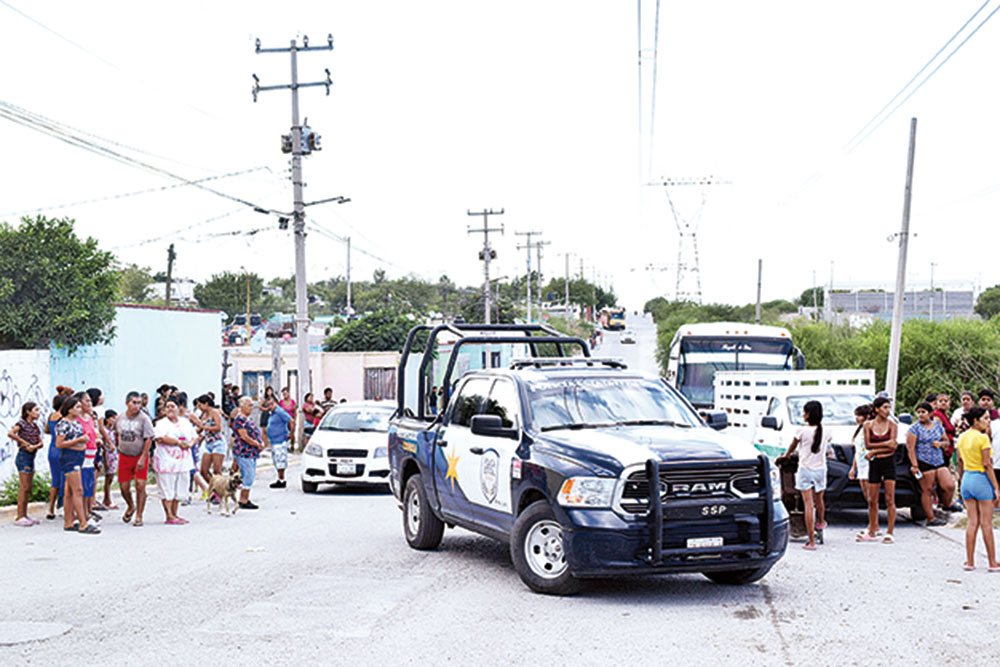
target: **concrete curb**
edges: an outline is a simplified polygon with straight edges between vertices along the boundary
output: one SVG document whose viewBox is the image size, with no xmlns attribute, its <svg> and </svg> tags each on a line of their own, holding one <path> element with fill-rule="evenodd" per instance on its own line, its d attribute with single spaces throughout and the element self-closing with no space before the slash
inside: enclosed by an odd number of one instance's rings
<svg viewBox="0 0 1000 667">
<path fill-rule="evenodd" d="M 16 505 L 8 505 L 6 506 L 0 506 L 0 524 L 13 523 L 17 515 L 17 509 Z M 48 502 L 29 502 L 28 509 L 28 515 L 38 519 L 46 513 L 48 506 Z M 288 468 L 299 465 L 301 461 L 301 455 L 296 453 L 293 459 L 293 454 L 289 452 L 289 459 Z M 273 468 L 273 462 L 269 459 L 266 462 L 261 459 L 258 463 L 258 470 L 263 470 Z M 124 502 L 119 490 L 116 489 L 112 491 L 112 500 L 116 505 L 120 501 Z M 147 486 L 147 493 L 156 490 L 157 486 L 155 484 Z"/>
</svg>

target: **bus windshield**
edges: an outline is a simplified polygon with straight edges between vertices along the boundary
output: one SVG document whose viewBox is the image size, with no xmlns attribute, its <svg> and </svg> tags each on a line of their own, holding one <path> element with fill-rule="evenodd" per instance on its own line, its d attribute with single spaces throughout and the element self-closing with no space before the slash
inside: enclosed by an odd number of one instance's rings
<svg viewBox="0 0 1000 667">
<path fill-rule="evenodd" d="M 717 371 L 744 370 L 774 370 L 793 369 L 793 344 L 788 338 L 774 339 L 719 337 L 690 337 L 681 340 L 681 354 L 678 372 L 678 388 L 694 405 L 710 405 L 714 403 L 714 376 Z"/>
</svg>

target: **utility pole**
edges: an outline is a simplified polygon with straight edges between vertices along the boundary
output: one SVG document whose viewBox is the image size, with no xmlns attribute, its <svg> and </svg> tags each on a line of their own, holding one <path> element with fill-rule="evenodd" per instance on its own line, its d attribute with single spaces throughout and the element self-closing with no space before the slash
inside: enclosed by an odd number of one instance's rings
<svg viewBox="0 0 1000 667">
<path fill-rule="evenodd" d="M 565 290 L 564 311 L 567 325 L 568 327 L 570 322 L 569 299 L 569 261 L 570 253 L 564 253 L 565 259 Z"/>
<path fill-rule="evenodd" d="M 346 276 L 347 284 L 346 302 L 347 300 L 346 312 L 348 320 L 353 313 L 351 290 L 351 238 L 348 236 L 346 240 L 347 254 Z"/>
<path fill-rule="evenodd" d="M 515 236 L 526 236 L 527 240 L 525 244 L 516 246 L 518 250 L 525 249 L 526 253 L 527 280 L 526 281 L 526 318 L 527 322 L 531 323 L 531 303 L 532 299 L 531 280 L 531 252 L 534 246 L 531 240 L 532 236 L 541 235 L 541 232 L 535 231 L 527 232 L 515 232 Z"/>
<path fill-rule="evenodd" d="M 173 263 L 176 258 L 176 254 L 174 249 L 174 245 L 172 242 L 168 248 L 168 257 L 166 278 L 165 301 L 168 308 L 171 306 L 172 289 L 172 273 Z"/>
<path fill-rule="evenodd" d="M 247 344 L 249 345 L 251 336 L 250 313 L 250 283 L 249 272 L 244 268 L 246 281 L 246 322 Z"/>
<path fill-rule="evenodd" d="M 910 210 L 911 205 L 912 187 L 917 119 L 912 117 L 911 122 L 903 211 L 902 228 L 899 234 L 899 250 L 896 283 L 893 305 L 893 315 L 891 328 L 890 345 L 886 379 L 886 390 L 893 403 L 893 407 L 896 408 L 896 396 L 903 313 L 906 263 L 908 246 Z"/>
<path fill-rule="evenodd" d="M 479 257 L 484 263 L 484 284 L 483 288 L 484 302 L 484 324 L 491 324 L 490 305 L 489 262 L 496 257 L 496 253 L 491 247 L 488 240 L 490 232 L 498 232 L 503 234 L 504 230 L 503 225 L 498 228 L 488 228 L 488 217 L 492 215 L 503 215 L 505 210 L 501 208 L 498 212 L 488 208 L 477 212 L 467 210 L 467 216 L 483 216 L 483 229 L 467 228 L 467 233 L 483 233 L 483 250 L 479 252 Z"/>
<path fill-rule="evenodd" d="M 934 271 L 936 264 L 935 262 L 931 262 L 930 293 L 929 316 L 930 322 L 934 322 L 934 302 L 935 298 L 934 283 Z"/>
<path fill-rule="evenodd" d="M 762 259 L 758 259 L 758 268 L 757 291 L 755 315 L 755 323 L 759 325 L 761 322 L 761 294 L 762 272 Z"/>
<path fill-rule="evenodd" d="M 260 86 L 257 77 L 253 75 L 255 82 L 253 93 L 255 103 L 260 91 L 291 89 L 291 142 L 292 165 L 296 298 L 297 371 L 298 377 L 296 396 L 297 405 L 302 405 L 304 396 L 310 391 L 309 341 L 308 336 L 309 323 L 305 266 L 305 223 L 301 161 L 303 154 L 303 128 L 300 124 L 298 90 L 305 87 L 324 86 L 328 96 L 332 82 L 327 68 L 325 81 L 306 83 L 298 82 L 297 54 L 301 51 L 333 50 L 333 35 L 328 35 L 326 45 L 310 47 L 305 35 L 301 47 L 293 38 L 288 48 L 261 48 L 260 39 L 256 40 L 256 53 L 290 53 L 291 83 L 286 85 Z M 304 420 L 298 417 L 295 421 L 296 443 L 301 450 L 304 440 Z M 318 137 L 310 130 L 306 153 L 318 148 Z"/>
<path fill-rule="evenodd" d="M 543 282 L 541 266 L 542 254 L 542 247 L 549 244 L 552 242 L 544 241 L 539 241 L 535 243 L 537 262 L 537 280 L 538 302 L 538 318 L 540 322 L 542 320 Z"/>
</svg>

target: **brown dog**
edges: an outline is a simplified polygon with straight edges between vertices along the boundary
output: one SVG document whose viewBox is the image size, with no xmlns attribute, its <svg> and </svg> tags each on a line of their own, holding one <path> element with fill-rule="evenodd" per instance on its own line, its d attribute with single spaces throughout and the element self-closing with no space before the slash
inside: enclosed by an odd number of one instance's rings
<svg viewBox="0 0 1000 667">
<path fill-rule="evenodd" d="M 225 516 L 230 516 L 229 505 L 229 500 L 232 498 L 234 505 L 232 513 L 234 515 L 239 504 L 237 498 L 237 492 L 241 486 L 242 480 L 239 471 L 231 473 L 212 475 L 209 485 L 207 503 L 207 513 L 211 515 L 211 498 L 213 494 L 219 498 L 220 506 L 220 513 Z"/>
</svg>

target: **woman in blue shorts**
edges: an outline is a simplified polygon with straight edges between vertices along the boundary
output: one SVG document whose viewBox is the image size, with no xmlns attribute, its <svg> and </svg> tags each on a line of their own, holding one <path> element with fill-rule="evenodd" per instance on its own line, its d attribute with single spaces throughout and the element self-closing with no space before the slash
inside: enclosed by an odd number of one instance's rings
<svg viewBox="0 0 1000 667">
<path fill-rule="evenodd" d="M 199 410 L 201 425 L 199 429 L 202 439 L 203 453 L 201 463 L 201 475 L 206 480 L 210 480 L 213 474 L 222 474 L 227 445 L 222 433 L 224 422 L 220 410 L 214 403 L 213 398 L 206 393 L 195 399 L 195 407 Z"/>
<path fill-rule="evenodd" d="M 62 506 L 63 496 L 63 477 L 60 462 L 61 450 L 56 447 L 56 437 L 55 428 L 61 418 L 60 408 L 66 397 L 65 387 L 59 386 L 57 390 L 57 395 L 53 398 L 52 405 L 53 411 L 49 416 L 45 426 L 45 433 L 51 436 L 47 457 L 50 470 L 51 483 L 48 512 L 45 519 L 52 520 L 56 518 L 56 508 Z"/>
<path fill-rule="evenodd" d="M 55 427 L 56 445 L 60 452 L 60 464 L 64 479 L 65 498 L 64 507 L 64 531 L 77 531 L 83 534 L 98 534 L 101 530 L 87 522 L 84 507 L 81 474 L 84 463 L 85 449 L 89 439 L 80 422 L 83 413 L 80 399 L 72 396 L 65 399 L 60 409 L 62 417 Z"/>
<path fill-rule="evenodd" d="M 988 557 L 988 572 L 1000 572 L 1000 567 L 996 560 L 992 521 L 993 510 L 1000 493 L 992 464 L 991 441 L 987 434 L 990 429 L 990 416 L 984 407 L 975 406 L 966 411 L 966 418 L 972 427 L 963 433 L 956 444 L 958 455 L 958 470 L 961 481 L 961 493 L 967 509 L 966 545 L 967 559 L 963 566 L 966 571 L 975 569 L 974 558 L 976 533 L 981 530 Z"/>
</svg>

